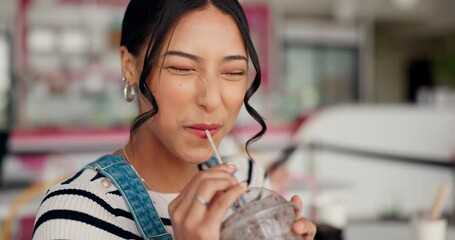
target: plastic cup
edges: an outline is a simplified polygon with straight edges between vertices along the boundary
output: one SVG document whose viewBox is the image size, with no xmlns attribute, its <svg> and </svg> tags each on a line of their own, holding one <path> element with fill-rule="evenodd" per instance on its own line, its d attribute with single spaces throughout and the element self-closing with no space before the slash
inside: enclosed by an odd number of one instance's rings
<svg viewBox="0 0 455 240">
<path fill-rule="evenodd" d="M 280 240 L 295 240 L 302 238 L 292 233 L 291 226 L 295 219 L 294 204 L 285 200 L 282 196 L 266 188 L 250 188 L 239 200 L 235 207 L 236 211 L 222 223 L 221 232 L 221 240 L 265 240 L 269 239 Z"/>
</svg>

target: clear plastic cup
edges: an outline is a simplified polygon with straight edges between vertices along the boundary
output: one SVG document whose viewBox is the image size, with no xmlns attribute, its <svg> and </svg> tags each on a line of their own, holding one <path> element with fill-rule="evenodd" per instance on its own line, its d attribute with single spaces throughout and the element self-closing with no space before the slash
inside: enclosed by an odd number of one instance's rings
<svg viewBox="0 0 455 240">
<path fill-rule="evenodd" d="M 223 222 L 221 228 L 221 240 L 265 240 L 269 239 L 278 240 L 295 240 L 302 238 L 292 233 L 291 226 L 295 219 L 294 204 L 286 200 L 277 193 L 265 188 L 250 188 L 239 200 L 234 206 L 234 213 Z"/>
</svg>

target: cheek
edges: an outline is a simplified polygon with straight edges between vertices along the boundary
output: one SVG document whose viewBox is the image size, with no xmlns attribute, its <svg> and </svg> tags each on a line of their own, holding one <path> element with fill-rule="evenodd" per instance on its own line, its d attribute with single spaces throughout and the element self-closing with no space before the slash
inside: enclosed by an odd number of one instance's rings
<svg viewBox="0 0 455 240">
<path fill-rule="evenodd" d="M 246 86 L 242 84 L 238 83 L 237 84 L 224 86 L 224 97 L 226 106 L 231 114 L 235 114 L 234 118 L 235 117 L 236 117 L 241 108 L 246 91 Z"/>
<path fill-rule="evenodd" d="M 192 81 L 180 81 L 173 79 L 162 79 L 156 85 L 156 90 L 154 93 L 157 102 L 159 106 L 166 106 L 166 109 L 174 109 L 180 112 L 184 107 L 190 103 L 193 97 L 194 93 L 194 84 L 192 84 Z"/>
</svg>

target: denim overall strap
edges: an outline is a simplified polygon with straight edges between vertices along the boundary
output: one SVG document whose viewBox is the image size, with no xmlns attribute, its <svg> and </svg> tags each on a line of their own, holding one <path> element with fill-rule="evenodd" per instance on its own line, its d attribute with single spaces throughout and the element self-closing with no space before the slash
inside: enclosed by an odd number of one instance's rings
<svg viewBox="0 0 455 240">
<path fill-rule="evenodd" d="M 119 155 L 106 155 L 87 165 L 86 168 L 90 168 L 97 171 L 107 178 L 111 180 L 114 185 L 119 189 L 134 218 L 139 231 L 144 239 L 151 240 L 151 239 L 162 240 L 172 240 L 172 235 L 166 231 L 162 222 L 140 178 L 128 163 Z"/>
<path fill-rule="evenodd" d="M 210 168 L 215 166 L 219 164 L 218 161 L 215 156 L 212 156 L 209 160 L 204 163 L 206 165 Z"/>
</svg>

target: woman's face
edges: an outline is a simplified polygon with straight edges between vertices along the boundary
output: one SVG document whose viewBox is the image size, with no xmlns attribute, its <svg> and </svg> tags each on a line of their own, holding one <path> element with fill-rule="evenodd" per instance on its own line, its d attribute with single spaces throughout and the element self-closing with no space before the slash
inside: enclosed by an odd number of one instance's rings
<svg viewBox="0 0 455 240">
<path fill-rule="evenodd" d="M 216 144 L 230 131 L 239 113 L 247 87 L 248 63 L 247 54 L 240 31 L 232 18 L 214 7 L 209 7 L 189 13 L 182 18 L 171 32 L 164 43 L 157 66 L 155 66 L 148 81 L 159 108 L 158 114 L 147 123 L 156 142 L 162 145 L 168 152 L 182 160 L 193 163 L 199 163 L 207 160 L 213 153 L 204 131 L 209 130 Z M 150 104 L 142 101 L 142 110 L 150 110 Z"/>
</svg>

